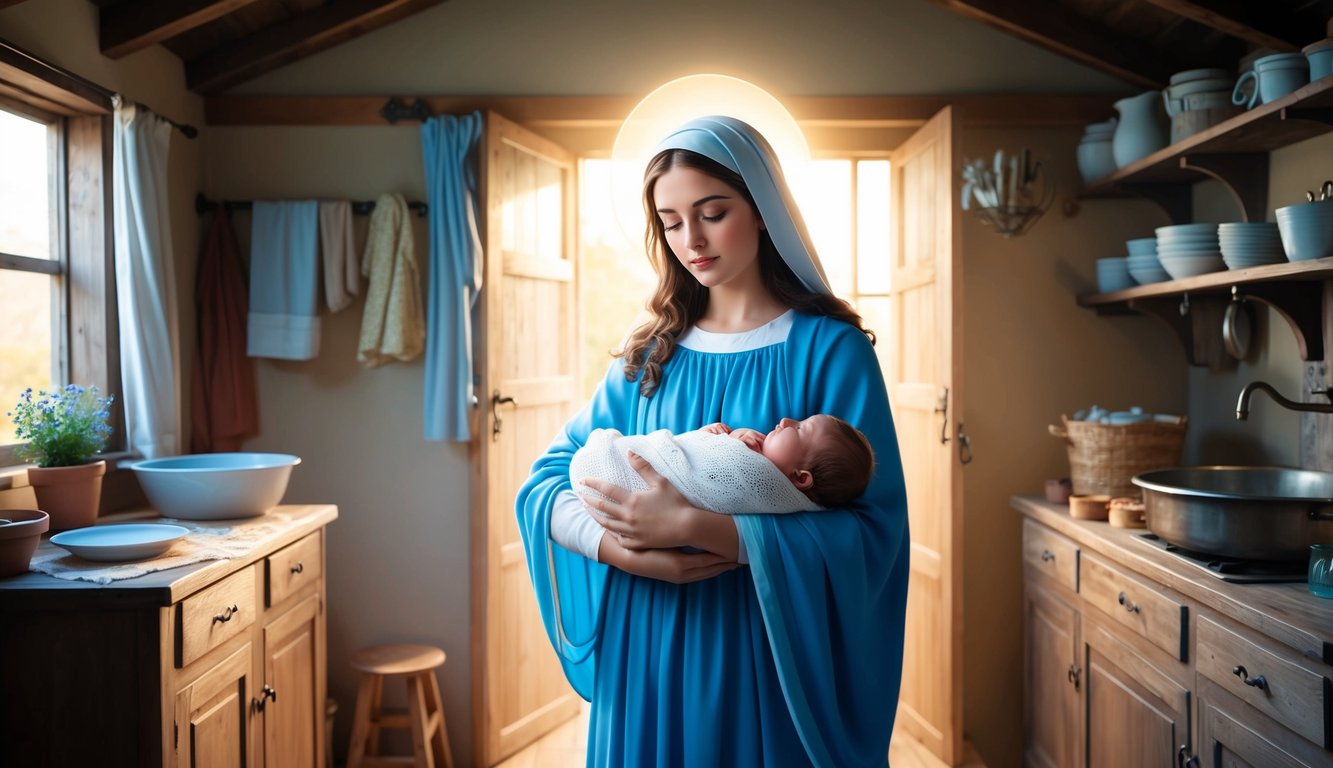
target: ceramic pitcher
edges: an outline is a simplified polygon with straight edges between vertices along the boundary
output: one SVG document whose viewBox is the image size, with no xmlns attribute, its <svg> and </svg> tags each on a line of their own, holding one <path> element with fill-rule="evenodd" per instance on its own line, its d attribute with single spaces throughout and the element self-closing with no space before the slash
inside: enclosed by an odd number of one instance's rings
<svg viewBox="0 0 1333 768">
<path fill-rule="evenodd" d="M 1167 126 L 1160 91 L 1153 90 L 1119 100 L 1113 105 L 1119 114 L 1119 120 L 1112 140 L 1112 150 L 1117 167 L 1122 168 L 1167 146 Z"/>
</svg>

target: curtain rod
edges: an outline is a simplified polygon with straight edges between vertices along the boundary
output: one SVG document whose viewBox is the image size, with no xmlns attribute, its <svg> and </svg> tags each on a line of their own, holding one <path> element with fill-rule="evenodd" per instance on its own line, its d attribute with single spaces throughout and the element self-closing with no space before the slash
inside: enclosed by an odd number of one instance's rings
<svg viewBox="0 0 1333 768">
<path fill-rule="evenodd" d="M 196 195 L 195 205 L 196 211 L 200 214 L 217 209 L 219 202 L 206 197 L 202 192 Z M 375 209 L 375 201 L 351 201 L 352 212 L 357 215 L 368 215 Z M 225 200 L 221 202 L 228 211 L 243 210 L 251 210 L 253 206 L 253 201 L 247 200 Z M 406 205 L 421 217 L 427 216 L 428 208 L 426 202 L 410 201 Z"/>
</svg>

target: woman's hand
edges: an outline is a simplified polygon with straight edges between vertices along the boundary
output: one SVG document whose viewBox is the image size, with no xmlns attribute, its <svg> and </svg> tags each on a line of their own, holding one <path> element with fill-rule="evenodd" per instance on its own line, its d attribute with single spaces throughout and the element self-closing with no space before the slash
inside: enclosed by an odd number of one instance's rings
<svg viewBox="0 0 1333 768">
<path fill-rule="evenodd" d="M 654 470 L 646 460 L 634 453 L 629 453 L 629 464 L 648 484 L 647 490 L 633 492 L 597 478 L 585 478 L 582 484 L 606 498 L 599 498 L 594 494 L 581 494 L 582 501 L 592 510 L 595 519 L 615 537 L 620 545 L 629 550 L 674 548 L 693 544 L 693 528 L 701 514 L 710 514 L 692 506 L 671 483 Z"/>
<path fill-rule="evenodd" d="M 635 550 L 627 549 L 619 543 L 616 535 L 603 535 L 598 555 L 598 561 L 635 575 L 680 584 L 708 579 L 738 567 L 737 563 L 723 556 L 708 552 L 690 553 L 677 549 L 653 549 Z"/>
</svg>

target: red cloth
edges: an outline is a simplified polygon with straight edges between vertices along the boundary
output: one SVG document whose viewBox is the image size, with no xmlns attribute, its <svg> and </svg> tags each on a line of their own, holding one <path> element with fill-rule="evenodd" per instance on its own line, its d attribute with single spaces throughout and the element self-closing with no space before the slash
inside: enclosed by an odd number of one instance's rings
<svg viewBox="0 0 1333 768">
<path fill-rule="evenodd" d="M 235 239 L 224 206 L 218 205 L 199 262 L 196 283 L 197 339 L 191 398 L 191 452 L 197 453 L 238 450 L 245 439 L 258 433 L 258 403 L 256 379 L 252 360 L 246 354 L 248 283 Z"/>
</svg>

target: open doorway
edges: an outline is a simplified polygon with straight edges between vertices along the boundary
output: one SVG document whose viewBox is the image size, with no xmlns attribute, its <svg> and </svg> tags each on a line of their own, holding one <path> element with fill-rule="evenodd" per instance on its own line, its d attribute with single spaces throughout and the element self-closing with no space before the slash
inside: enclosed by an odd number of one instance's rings
<svg viewBox="0 0 1333 768">
<path fill-rule="evenodd" d="M 881 338 L 889 336 L 890 251 L 890 165 L 886 156 L 825 156 L 812 160 L 805 169 L 787 169 L 793 189 L 835 294 L 851 303 Z M 645 253 L 642 234 L 625 233 L 612 212 L 611 160 L 602 158 L 580 159 L 579 206 L 580 310 L 582 314 L 581 393 L 584 400 L 591 396 L 628 331 L 643 310 L 656 280 Z M 881 352 L 881 364 L 887 366 L 891 360 Z"/>
</svg>

